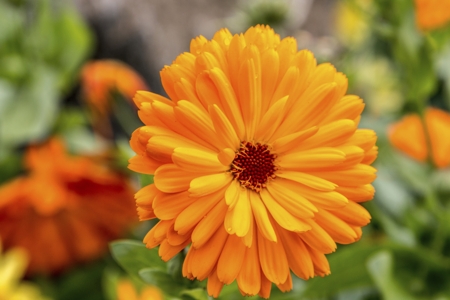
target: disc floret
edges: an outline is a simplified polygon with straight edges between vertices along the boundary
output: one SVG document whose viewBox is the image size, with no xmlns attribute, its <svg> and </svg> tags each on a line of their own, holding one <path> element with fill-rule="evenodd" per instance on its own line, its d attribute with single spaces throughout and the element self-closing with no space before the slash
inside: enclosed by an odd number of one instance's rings
<svg viewBox="0 0 450 300">
<path fill-rule="evenodd" d="M 256 192 L 260 192 L 262 188 L 266 187 L 267 182 L 272 179 L 276 178 L 275 171 L 276 173 L 277 168 L 274 163 L 276 155 L 271 152 L 268 145 L 259 143 L 245 142 L 245 141 L 241 143 L 239 150 L 236 153 L 235 157 L 231 165 L 231 172 L 235 180 L 239 181 L 241 185 Z"/>
</svg>

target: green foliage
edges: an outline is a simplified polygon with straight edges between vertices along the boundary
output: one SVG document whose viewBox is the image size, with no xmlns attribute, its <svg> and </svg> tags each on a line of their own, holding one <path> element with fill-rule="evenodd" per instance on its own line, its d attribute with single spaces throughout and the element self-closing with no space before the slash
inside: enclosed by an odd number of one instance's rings
<svg viewBox="0 0 450 300">
<path fill-rule="evenodd" d="M 114 258 L 133 279 L 140 279 L 144 282 L 158 287 L 169 299 L 196 299 L 201 300 L 207 297 L 206 291 L 199 282 L 187 280 L 181 276 L 181 268 L 184 258 L 180 254 L 176 256 L 166 264 L 160 259 L 157 248 L 148 249 L 140 242 L 132 240 L 119 240 L 110 244 L 111 252 Z"/>
<path fill-rule="evenodd" d="M 48 134 L 57 118 L 61 99 L 74 84 L 79 69 L 91 49 L 92 41 L 91 34 L 74 9 L 62 2 L 57 5 L 49 0 L 40 0 L 36 1 L 28 1 L 22 6 L 16 6 L 7 2 L 0 2 L 0 10 L 2 14 L 0 21 L 0 63 L 0 118 L 0 143 L 4 152 L 11 151 L 18 145 L 41 138 Z"/>
</svg>

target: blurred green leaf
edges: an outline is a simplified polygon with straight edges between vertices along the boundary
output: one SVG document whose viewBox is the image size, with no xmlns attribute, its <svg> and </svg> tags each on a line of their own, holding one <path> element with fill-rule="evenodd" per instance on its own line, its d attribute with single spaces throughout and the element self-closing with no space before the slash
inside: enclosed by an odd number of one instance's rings
<svg viewBox="0 0 450 300">
<path fill-rule="evenodd" d="M 110 249 L 113 257 L 123 269 L 127 271 L 129 275 L 135 278 L 139 278 L 139 271 L 144 268 L 150 268 L 153 270 L 158 270 L 162 272 L 166 272 L 167 266 L 161 259 L 158 254 L 158 249 L 147 249 L 143 243 L 132 240 L 120 240 L 110 243 Z"/>
<path fill-rule="evenodd" d="M 366 262 L 369 256 L 383 248 L 379 245 L 374 245 L 356 244 L 354 245 L 345 247 L 328 256 L 328 258 L 331 270 L 331 274 L 323 278 L 314 278 L 309 280 L 304 292 L 304 296 L 326 296 L 338 293 L 338 292 L 351 289 L 371 286 L 373 285 L 372 280 L 367 271 L 366 266 Z"/>
<path fill-rule="evenodd" d="M 58 108 L 58 94 L 56 86 L 57 82 L 57 76 L 52 70 L 42 65 L 35 65 L 28 83 L 17 91 L 17 93 L 12 99 L 8 99 L 4 109 L 0 110 L 0 143 L 4 146 L 11 146 L 42 138 L 49 130 L 57 116 Z"/>
<path fill-rule="evenodd" d="M 105 268 L 102 280 L 102 286 L 105 297 L 108 300 L 117 300 L 117 286 L 120 276 L 120 272 L 116 269 L 106 267 L 108 268 Z"/>
<path fill-rule="evenodd" d="M 74 8 L 69 6 L 64 8 L 54 25 L 55 31 L 55 36 L 57 37 L 60 47 L 57 59 L 58 66 L 62 73 L 60 79 L 60 85 L 63 90 L 67 90 L 77 79 L 78 75 L 77 73 L 81 65 L 90 52 L 92 47 L 93 41 L 92 35 L 84 21 L 81 18 Z"/>
<path fill-rule="evenodd" d="M 183 298 L 199 300 L 209 300 L 208 295 L 205 289 L 201 288 L 195 288 L 197 289 L 185 290 L 181 291 L 180 294 Z M 183 296 L 187 296 L 188 297 L 183 297 Z"/>
<path fill-rule="evenodd" d="M 19 9 L 8 4 L 1 0 L 0 5 L 0 46 L 8 39 L 19 32 L 23 27 L 24 21 L 24 17 Z"/>
<path fill-rule="evenodd" d="M 369 258 L 367 265 L 369 272 L 375 283 L 383 294 L 385 300 L 396 300 L 400 299 L 404 300 L 408 300 L 419 299 L 412 296 L 399 285 L 396 280 L 392 273 L 393 265 L 393 258 L 391 253 L 387 251 L 380 251 Z"/>
<path fill-rule="evenodd" d="M 0 157 L 0 184 L 7 181 L 11 180 L 16 176 L 20 174 L 22 170 L 22 156 L 18 154 L 20 153 L 15 152 L 11 152 L 2 157 Z"/>
<path fill-rule="evenodd" d="M 170 296 L 178 296 L 183 289 L 171 276 L 164 271 L 154 268 L 145 268 L 139 271 L 140 277 L 147 283 L 156 286 L 160 289 L 166 294 Z"/>
<path fill-rule="evenodd" d="M 140 186 L 143 187 L 148 185 L 153 184 L 154 180 L 154 175 L 141 174 L 140 177 Z"/>
</svg>

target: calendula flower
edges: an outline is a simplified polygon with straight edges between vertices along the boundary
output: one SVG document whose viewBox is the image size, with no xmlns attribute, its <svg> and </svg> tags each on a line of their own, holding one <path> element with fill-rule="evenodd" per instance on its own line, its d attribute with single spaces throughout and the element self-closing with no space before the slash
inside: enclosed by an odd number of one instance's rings
<svg viewBox="0 0 450 300">
<path fill-rule="evenodd" d="M 68 155 L 61 140 L 54 138 L 45 144 L 28 148 L 25 158 L 25 165 L 29 174 L 14 179 L 0 187 L 0 236 L 3 240 L 5 247 L 23 247 L 30 255 L 29 273 L 51 273 L 60 271 L 72 265 L 97 258 L 107 252 L 108 242 L 122 236 L 135 219 L 135 210 L 133 204 L 133 191 L 127 178 L 110 169 L 103 163 L 88 157 Z"/>
<path fill-rule="evenodd" d="M 415 114 L 411 114 L 406 116 L 401 120 L 391 126 L 389 132 L 389 138 L 392 145 L 396 148 L 417 160 L 422 162 L 426 161 L 431 152 L 431 159 L 438 168 L 444 168 L 450 165 L 450 113 L 436 108 L 430 108 L 426 110 L 424 118 L 428 134 L 428 138 L 425 134 L 424 124 L 419 115 Z M 430 146 L 431 151 L 428 150 Z"/>
<path fill-rule="evenodd" d="M 28 257 L 25 250 L 18 248 L 11 249 L 2 255 L 2 245 L 0 240 L 0 299 L 9 300 L 47 300 L 49 298 L 43 297 L 39 289 L 31 283 L 22 281 L 28 262 Z"/>
<path fill-rule="evenodd" d="M 431 30 L 436 29 L 442 27 L 447 24 L 450 20 L 450 0 L 415 0 L 416 22 L 418 27 L 423 30 Z"/>
<path fill-rule="evenodd" d="M 218 31 L 210 41 L 201 36 L 192 40 L 189 52 L 180 55 L 172 64 L 161 71 L 162 84 L 170 99 L 148 92 L 138 92 L 135 99 L 143 125 L 132 134 L 131 145 L 136 154 L 130 161 L 129 168 L 140 173 L 154 174 L 154 184 L 143 187 L 135 196 L 141 220 L 157 218 L 161 221 L 143 238 L 148 248 L 159 246 L 159 255 L 166 261 L 190 244 L 183 266 L 183 276 L 192 279 L 208 279 L 207 288 L 210 295 L 217 297 L 223 285 L 236 281 L 242 294 L 269 297 L 272 281 L 284 292 L 292 288 L 291 272 L 304 279 L 331 273 L 325 255 L 336 250 L 336 243 L 347 244 L 357 241 L 361 236 L 361 227 L 369 223 L 370 214 L 357 203 L 372 199 L 374 190 L 370 183 L 375 179 L 375 169 L 369 166 L 377 157 L 376 136 L 372 130 L 356 129 L 364 104 L 358 96 L 346 95 L 347 78 L 328 63 L 317 65 L 313 54 L 306 50 L 298 51 L 296 40 L 290 37 L 282 39 L 268 26 L 257 26 L 234 36 L 226 29 Z"/>
<path fill-rule="evenodd" d="M 146 286 L 142 288 L 140 292 L 138 292 L 134 285 L 130 280 L 123 279 L 118 282 L 117 289 L 117 300 L 163 300 L 164 298 L 160 290 L 156 287 L 150 286 Z"/>
<path fill-rule="evenodd" d="M 111 92 L 118 92 L 128 99 L 132 99 L 137 90 L 147 90 L 148 88 L 143 79 L 138 73 L 125 63 L 115 60 L 105 59 L 103 60 L 95 60 L 85 64 L 81 72 L 81 82 L 83 93 L 83 98 L 92 109 L 102 115 L 106 115 L 109 113 L 111 105 Z"/>
</svg>

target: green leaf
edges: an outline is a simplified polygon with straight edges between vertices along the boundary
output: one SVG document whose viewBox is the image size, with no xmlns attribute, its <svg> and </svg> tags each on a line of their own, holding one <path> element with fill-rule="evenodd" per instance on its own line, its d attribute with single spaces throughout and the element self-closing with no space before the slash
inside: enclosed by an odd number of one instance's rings
<svg viewBox="0 0 450 300">
<path fill-rule="evenodd" d="M 1 0 L 0 5 L 1 16 L 0 21 L 0 44 L 4 43 L 8 39 L 12 36 L 16 34 L 23 27 L 24 19 L 25 19 L 23 14 L 21 14 L 20 10 L 8 4 Z"/>
<path fill-rule="evenodd" d="M 166 265 L 161 259 L 158 254 L 158 250 L 156 248 L 152 249 L 147 249 L 143 243 L 138 241 L 130 240 L 118 240 L 110 243 L 110 248 L 112 255 L 119 265 L 128 272 L 128 274 L 134 278 L 139 278 L 139 271 L 144 268 L 150 268 L 154 270 L 159 270 L 166 273 Z"/>
<path fill-rule="evenodd" d="M 59 85 L 63 90 L 67 90 L 74 83 L 78 76 L 78 71 L 81 65 L 89 54 L 91 50 L 93 42 L 93 36 L 88 27 L 74 8 L 69 5 L 66 5 L 56 20 L 54 25 L 55 31 L 55 37 L 57 38 L 59 47 L 57 55 L 55 59 L 62 73 L 60 79 Z"/>
<path fill-rule="evenodd" d="M 366 262 L 370 255 L 381 249 L 381 245 L 376 245 L 354 244 L 354 245 L 343 247 L 343 249 L 338 249 L 336 253 L 329 255 L 329 261 L 331 270 L 331 274 L 322 278 L 314 278 L 308 281 L 304 294 L 304 296 L 327 296 L 335 294 L 341 291 L 362 287 L 373 286 L 372 280 L 367 271 L 366 266 Z"/>
<path fill-rule="evenodd" d="M 189 299 L 202 300 L 208 300 L 208 295 L 205 289 L 201 288 L 195 288 L 197 289 L 185 290 L 184 290 L 180 292 L 180 296 L 186 296 L 188 297 L 183 297 L 183 299 L 185 298 L 191 300 Z"/>
<path fill-rule="evenodd" d="M 56 118 L 58 110 L 59 95 L 56 88 L 57 80 L 56 74 L 50 69 L 42 65 L 35 65 L 32 74 L 30 75 L 29 82 L 18 90 L 16 95 L 12 99 L 8 99 L 4 108 L 0 112 L 0 145 L 9 147 L 40 138 L 49 133 L 51 127 Z"/>
<path fill-rule="evenodd" d="M 143 281 L 149 284 L 156 286 L 160 289 L 166 294 L 170 296 L 179 296 L 180 292 L 184 289 L 168 274 L 166 272 L 159 269 L 151 268 L 145 268 L 141 270 L 140 269 L 139 274 Z"/>
<path fill-rule="evenodd" d="M 399 285 L 396 280 L 392 273 L 393 265 L 393 259 L 392 254 L 388 251 L 384 250 L 375 254 L 368 260 L 367 264 L 368 270 L 375 283 L 380 290 L 384 296 L 383 299 L 390 300 L 402 299 L 403 300 L 410 300 L 417 299 L 410 294 Z"/>
<path fill-rule="evenodd" d="M 153 184 L 154 180 L 154 175 L 141 174 L 140 177 L 140 181 L 141 187 L 147 186 L 148 185 Z"/>
</svg>

